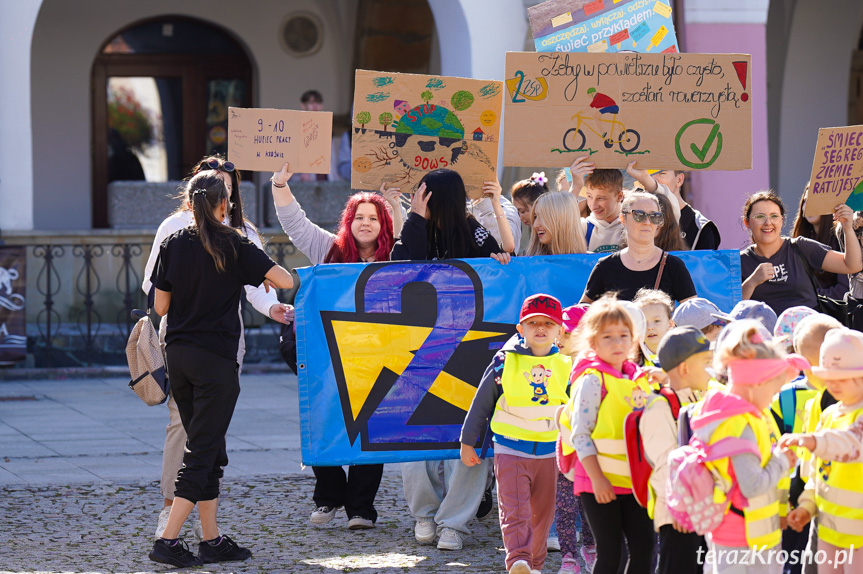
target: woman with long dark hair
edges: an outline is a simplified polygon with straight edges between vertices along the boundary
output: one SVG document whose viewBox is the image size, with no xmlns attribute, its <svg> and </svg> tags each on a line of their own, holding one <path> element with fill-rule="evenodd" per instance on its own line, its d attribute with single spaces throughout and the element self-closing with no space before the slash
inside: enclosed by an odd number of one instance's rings
<svg viewBox="0 0 863 574">
<path fill-rule="evenodd" d="M 488 257 L 500 251 L 498 244 L 490 232 L 465 211 L 466 190 L 462 178 L 457 172 L 445 168 L 428 172 L 423 178 L 411 201 L 411 212 L 404 225 L 400 239 L 393 248 L 392 259 L 425 261 L 456 258 Z M 462 549 L 464 536 L 470 534 L 467 523 L 475 517 L 485 492 L 489 473 L 489 462 L 487 458 L 472 468 L 462 464 L 460 460 L 438 460 L 401 463 L 405 497 L 415 521 L 414 532 L 417 542 L 430 545 L 439 537 L 437 549 L 456 551 Z"/>
<path fill-rule="evenodd" d="M 793 224 L 791 238 L 803 237 L 814 240 L 828 246 L 835 251 L 842 252 L 842 248 L 839 239 L 839 233 L 841 226 L 836 223 L 831 214 L 809 216 L 805 216 L 804 212 L 809 189 L 808 182 L 800 200 L 798 212 Z M 814 276 L 818 285 L 817 294 L 841 300 L 850 289 L 848 275 L 819 271 L 815 271 Z"/>
<path fill-rule="evenodd" d="M 399 201 L 399 188 L 380 188 L 383 195 L 367 192 L 356 193 L 349 198 L 341 215 L 338 229 L 335 235 L 310 221 L 291 192 L 288 182 L 292 175 L 286 163 L 282 170 L 273 174 L 271 181 L 276 212 L 282 228 L 299 250 L 315 265 L 323 263 L 347 263 L 387 261 L 394 242 L 394 224 L 397 229 L 401 227 L 401 209 Z M 316 482 L 313 498 L 316 507 L 310 515 L 312 524 L 323 524 L 333 519 L 338 509 L 344 507 L 348 520 L 348 529 L 355 530 L 374 528 L 377 517 L 374 501 L 381 482 L 383 464 L 351 465 L 347 474 L 341 466 L 331 467 L 313 466 Z M 296 358 L 289 353 L 285 358 L 296 373 Z M 295 332 L 283 330 L 283 338 L 295 337 Z"/>
<path fill-rule="evenodd" d="M 791 239 L 780 235 L 785 217 L 785 208 L 780 198 L 771 190 L 762 190 L 751 195 L 746 201 L 743 211 L 743 223 L 751 234 L 752 244 L 740 252 L 742 280 L 742 298 L 761 301 L 771 307 L 779 316 L 787 307 L 804 306 L 818 310 L 817 293 L 810 278 L 810 270 L 842 274 L 853 274 L 863 269 L 860 245 L 856 238 L 853 227 L 853 211 L 845 204 L 837 205 L 831 217 L 841 225 L 846 248 L 845 253 L 832 250 L 830 246 L 804 237 Z"/>
<path fill-rule="evenodd" d="M 167 522 L 174 496 L 175 481 L 182 462 L 186 436 L 173 395 L 169 395 L 167 404 L 169 416 L 163 451 L 160 487 L 163 498 L 163 505 L 158 518 L 155 537 L 160 538 Z M 226 187 L 229 198 L 228 210 L 222 223 L 238 230 L 258 247 L 263 249 L 263 243 L 255 226 L 245 218 L 240 188 L 241 176 L 232 163 L 218 156 L 207 156 L 198 162 L 192 170 L 190 177 L 205 171 L 210 171 L 220 177 Z M 188 192 L 189 188 L 185 185 L 182 195 L 182 201 L 176 210 L 161 223 L 156 233 L 144 273 L 143 289 L 148 295 L 152 287 L 150 279 L 155 266 L 160 247 L 166 238 L 178 231 L 194 224 L 192 200 Z M 245 290 L 246 298 L 253 308 L 263 315 L 283 324 L 292 323 L 294 311 L 293 307 L 279 302 L 275 290 L 266 290 L 263 285 L 246 285 Z M 241 373 L 245 352 L 245 338 L 241 335 L 236 359 Z M 201 541 L 201 523 L 195 520 L 191 526 L 196 540 Z M 164 338 L 167 324 L 163 317 L 160 328 L 160 339 L 164 349 Z"/>
<path fill-rule="evenodd" d="M 237 354 L 242 330 L 238 309 L 243 286 L 264 284 L 266 288 L 291 288 L 293 284 L 290 274 L 271 260 L 262 250 L 233 228 L 223 223 L 231 207 L 227 188 L 218 172 L 207 171 L 196 174 L 186 185 L 195 223 L 174 233 L 160 246 L 158 260 L 151 281 L 155 288 L 155 312 L 169 317 L 165 337 L 167 365 L 172 391 L 187 437 L 182 466 L 177 475 L 173 501 L 165 528 L 149 555 L 151 560 L 180 567 L 196 566 L 202 563 L 241 560 L 251 557 L 251 551 L 240 547 L 227 536 L 220 536 L 216 518 L 221 477 L 228 462 L 225 438 L 239 393 Z M 180 529 L 196 505 L 201 519 L 203 539 L 196 557 L 179 537 Z"/>
<path fill-rule="evenodd" d="M 489 231 L 466 212 L 466 191 L 463 180 L 457 172 L 447 169 L 438 169 L 429 172 L 423 177 L 411 203 L 411 212 L 403 227 L 400 240 L 396 242 L 391 255 L 392 260 L 429 260 L 454 258 L 486 257 L 501 251 L 499 245 Z"/>
</svg>

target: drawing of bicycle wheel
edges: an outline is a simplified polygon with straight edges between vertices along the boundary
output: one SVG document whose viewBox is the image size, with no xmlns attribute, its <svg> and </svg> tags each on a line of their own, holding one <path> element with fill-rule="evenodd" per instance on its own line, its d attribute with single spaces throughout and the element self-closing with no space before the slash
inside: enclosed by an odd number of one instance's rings
<svg viewBox="0 0 863 574">
<path fill-rule="evenodd" d="M 563 139 L 563 147 L 568 151 L 583 150 L 586 142 L 586 137 L 584 133 L 581 129 L 571 128 L 565 132 Z"/>
<path fill-rule="evenodd" d="M 632 152 L 636 150 L 640 143 L 640 134 L 636 131 L 631 129 L 627 129 L 621 133 L 619 139 L 619 147 L 624 152 Z"/>
</svg>

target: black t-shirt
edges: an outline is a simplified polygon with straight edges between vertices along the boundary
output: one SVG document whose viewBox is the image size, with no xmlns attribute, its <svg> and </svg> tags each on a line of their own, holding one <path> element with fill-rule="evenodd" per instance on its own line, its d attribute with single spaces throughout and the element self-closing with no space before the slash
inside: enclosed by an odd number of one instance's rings
<svg viewBox="0 0 863 574">
<path fill-rule="evenodd" d="M 697 244 L 694 249 L 699 250 L 705 250 L 709 249 L 714 250 L 718 249 L 721 239 L 716 225 L 687 204 L 682 208 L 679 223 L 682 237 L 689 248 L 693 248 L 693 242 L 698 238 Z"/>
<path fill-rule="evenodd" d="M 740 252 L 741 272 L 741 280 L 745 281 L 761 263 L 771 263 L 774 267 L 774 277 L 754 289 L 751 299 L 763 302 L 772 308 L 778 315 L 788 308 L 795 306 L 804 306 L 818 310 L 817 297 L 811 279 L 800 257 L 806 259 L 813 270 L 821 270 L 825 256 L 830 251 L 830 247 L 814 240 L 799 237 L 793 239 L 783 238 L 783 243 L 779 250 L 770 258 L 761 257 L 755 253 L 753 244 Z M 799 258 L 791 247 L 791 240 L 798 246 Z"/>
<path fill-rule="evenodd" d="M 241 324 L 238 310 L 244 285 L 260 285 L 268 272 L 275 264 L 262 250 L 246 238 L 236 233 L 216 236 L 216 241 L 225 246 L 225 272 L 218 272 L 213 259 L 205 250 L 194 227 L 187 227 L 169 236 L 161 245 L 159 258 L 151 279 L 155 288 L 172 293 L 167 322 L 166 345 L 181 341 L 207 349 L 227 358 L 236 359 L 241 331 Z M 235 248 L 238 257 L 232 256 Z"/>
<path fill-rule="evenodd" d="M 620 300 L 632 300 L 640 288 L 654 288 L 662 259 L 653 268 L 643 271 L 634 271 L 625 267 L 620 257 L 620 253 L 615 253 L 600 259 L 592 270 L 587 282 L 585 293 L 591 300 L 598 300 L 605 292 L 617 291 Z M 669 254 L 660 280 L 659 289 L 665 292 L 675 301 L 681 301 L 697 295 L 692 279 L 684 263 L 676 256 Z"/>
</svg>

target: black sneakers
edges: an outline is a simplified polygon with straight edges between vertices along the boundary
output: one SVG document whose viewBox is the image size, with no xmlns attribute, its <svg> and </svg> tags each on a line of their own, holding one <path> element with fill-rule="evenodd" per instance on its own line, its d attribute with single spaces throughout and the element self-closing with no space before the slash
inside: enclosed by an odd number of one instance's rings
<svg viewBox="0 0 863 574">
<path fill-rule="evenodd" d="M 476 513 L 476 518 L 481 520 L 487 517 L 491 512 L 493 507 L 492 488 L 493 484 L 485 491 L 482 499 Z"/>
<path fill-rule="evenodd" d="M 171 545 L 161 538 L 155 541 L 153 549 L 149 554 L 149 558 L 155 562 L 172 565 L 176 567 L 183 568 L 202 565 L 202 560 L 190 551 L 185 541 L 181 539 L 175 544 Z"/>
<path fill-rule="evenodd" d="M 207 541 L 202 541 L 199 545 L 199 556 L 203 563 L 211 563 L 229 561 L 242 561 L 251 558 L 252 554 L 249 549 L 240 547 L 228 536 L 222 534 L 220 541 L 217 545 L 212 545 Z"/>
</svg>

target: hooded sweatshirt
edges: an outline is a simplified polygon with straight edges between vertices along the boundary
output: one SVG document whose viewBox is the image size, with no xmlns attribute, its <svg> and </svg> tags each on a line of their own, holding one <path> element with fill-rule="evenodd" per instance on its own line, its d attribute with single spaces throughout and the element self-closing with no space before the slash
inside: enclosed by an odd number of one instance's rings
<svg viewBox="0 0 863 574">
<path fill-rule="evenodd" d="M 508 340 L 501 350 L 497 352 L 492 361 L 485 371 L 464 422 L 460 437 L 460 443 L 471 445 L 475 444 L 482 431 L 487 429 L 496 407 L 499 399 L 503 393 L 502 377 L 507 355 L 511 353 L 530 356 L 534 353 L 526 345 L 522 335 L 516 334 Z M 525 450 L 512 448 L 512 441 L 507 441 L 508 447 L 497 443 L 497 439 L 495 435 L 495 452 L 499 454 L 509 454 L 529 458 L 553 458 L 555 454 L 554 450 L 555 442 L 545 443 L 530 443 L 526 441 L 519 441 L 519 446 Z M 559 353 L 557 346 L 552 346 L 548 357 Z"/>
<path fill-rule="evenodd" d="M 762 467 L 760 458 L 751 452 L 730 457 L 730 472 L 733 482 L 739 491 L 732 496 L 732 504 L 742 509 L 747 506 L 746 499 L 757 497 L 777 488 L 777 484 L 789 471 L 789 464 L 785 455 L 775 448 L 766 466 Z M 698 413 L 692 416 L 691 421 L 693 435 L 706 444 L 710 442 L 711 437 L 718 427 L 732 416 L 745 412 L 764 417 L 773 416 L 768 413 L 759 413 L 756 407 L 738 395 L 726 390 L 708 392 Z M 729 510 L 718 528 L 712 532 L 712 540 L 714 544 L 731 547 L 746 547 L 745 518 Z M 717 411 L 729 413 L 729 417 L 716 420 L 700 425 L 698 420 L 708 416 Z M 747 426 L 739 437 L 757 444 L 757 440 L 754 430 Z"/>
</svg>

